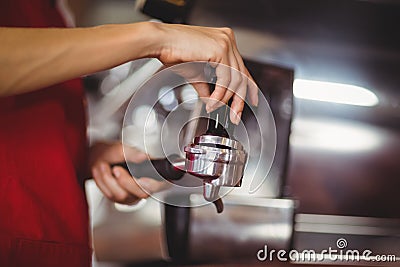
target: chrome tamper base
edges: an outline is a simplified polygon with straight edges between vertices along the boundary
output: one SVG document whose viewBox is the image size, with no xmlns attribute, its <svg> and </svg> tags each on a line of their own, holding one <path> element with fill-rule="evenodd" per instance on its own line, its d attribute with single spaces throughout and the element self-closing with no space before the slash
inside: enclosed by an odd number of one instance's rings
<svg viewBox="0 0 400 267">
<path fill-rule="evenodd" d="M 241 180 L 243 176 L 245 166 L 247 159 L 247 154 L 243 147 L 238 141 L 228 138 L 219 136 L 209 135 L 206 134 L 195 138 L 194 142 L 185 147 L 186 157 L 185 164 L 185 168 L 187 172 L 199 178 L 203 179 L 203 195 L 206 200 L 212 202 L 216 201 L 220 198 L 219 193 L 220 187 L 223 186 L 235 187 L 241 185 Z"/>
</svg>

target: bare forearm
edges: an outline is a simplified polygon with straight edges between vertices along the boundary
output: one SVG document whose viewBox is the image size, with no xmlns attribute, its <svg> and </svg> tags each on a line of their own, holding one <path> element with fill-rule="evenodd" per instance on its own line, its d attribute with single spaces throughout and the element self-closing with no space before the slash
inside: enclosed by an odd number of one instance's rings
<svg viewBox="0 0 400 267">
<path fill-rule="evenodd" d="M 244 104 L 244 100 L 249 86 L 249 96 L 252 103 L 257 106 L 258 96 L 258 90 L 245 66 L 237 48 L 233 31 L 227 28 L 214 28 L 144 22 L 143 23 L 119 25 L 110 25 L 87 28 L 65 29 L 0 28 L 0 97 L 35 90 L 73 78 L 109 68 L 135 59 L 147 57 L 156 57 L 167 65 L 193 61 L 207 61 L 221 64 L 216 67 L 217 83 L 214 91 L 210 97 L 208 87 L 196 87 L 200 97 L 209 97 L 215 100 L 207 103 L 207 111 L 215 109 L 214 103 L 221 101 L 226 103 L 234 94 L 231 106 L 231 121 L 238 123 Z"/>
<path fill-rule="evenodd" d="M 44 29 L 22 28 L 0 28 L 0 96 L 16 94 L 31 91 L 77 77 L 112 67 L 137 58 L 156 56 L 158 52 L 153 40 L 156 33 L 150 23 L 137 23 L 139 24 L 116 25 L 108 25 L 89 28 L 61 29 L 56 28 Z"/>
</svg>

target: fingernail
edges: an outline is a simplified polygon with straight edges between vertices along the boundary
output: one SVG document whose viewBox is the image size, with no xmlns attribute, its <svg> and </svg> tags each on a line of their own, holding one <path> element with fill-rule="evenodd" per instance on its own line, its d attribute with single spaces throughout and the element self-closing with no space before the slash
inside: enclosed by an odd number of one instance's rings
<svg viewBox="0 0 400 267">
<path fill-rule="evenodd" d="M 252 102 L 253 106 L 257 107 L 258 105 L 258 101 L 259 103 L 258 99 L 259 101 L 258 96 L 257 94 L 256 96 L 253 100 L 253 102 L 252 100 L 253 104 Z"/>
<path fill-rule="evenodd" d="M 235 123 L 237 126 L 240 122 L 242 114 L 242 112 L 240 112 L 236 114 L 235 117 Z"/>
<path fill-rule="evenodd" d="M 113 169 L 113 173 L 116 178 L 120 177 L 121 174 L 119 170 L 115 167 Z"/>
<path fill-rule="evenodd" d="M 258 107 L 258 98 L 253 101 L 254 103 L 252 104 L 256 107 Z"/>
<path fill-rule="evenodd" d="M 211 108 L 210 104 L 207 103 L 206 106 L 206 112 L 209 113 L 212 111 Z"/>
</svg>

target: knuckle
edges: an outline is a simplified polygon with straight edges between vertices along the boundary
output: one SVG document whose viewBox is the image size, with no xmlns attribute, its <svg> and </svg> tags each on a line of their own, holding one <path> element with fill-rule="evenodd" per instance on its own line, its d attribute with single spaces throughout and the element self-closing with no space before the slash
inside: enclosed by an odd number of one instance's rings
<svg viewBox="0 0 400 267">
<path fill-rule="evenodd" d="M 231 79 L 232 83 L 236 84 L 240 84 L 242 82 L 242 78 L 241 75 L 237 74 L 233 74 L 235 75 L 232 75 Z"/>
<path fill-rule="evenodd" d="M 222 102 L 227 103 L 232 96 L 232 94 L 228 94 L 230 95 L 226 94 L 224 97 Z"/>
<path fill-rule="evenodd" d="M 228 28 L 224 28 L 224 32 L 227 37 L 228 38 L 230 42 L 236 39 L 235 38 L 234 32 L 231 28 L 227 27 Z"/>
<path fill-rule="evenodd" d="M 243 105 L 244 105 L 245 97 L 245 92 L 238 91 L 236 92 L 235 93 L 235 98 L 238 103 L 238 104 Z"/>
<path fill-rule="evenodd" d="M 233 94 L 234 96 L 235 90 L 234 92 L 233 88 L 229 87 L 229 89 L 228 87 L 225 94 L 225 98 L 226 98 L 230 99 Z"/>
<path fill-rule="evenodd" d="M 242 98 L 240 96 L 236 95 L 235 100 L 235 106 L 239 111 L 243 110 L 244 106 L 244 102 Z"/>
<path fill-rule="evenodd" d="M 244 103 L 246 96 L 246 92 L 245 91 L 243 92 L 237 92 L 237 96 L 240 100 L 240 101 Z"/>
<path fill-rule="evenodd" d="M 225 42 L 220 42 L 220 46 L 218 50 L 218 54 L 221 55 L 226 54 L 228 52 L 229 48 L 228 44 Z"/>
<path fill-rule="evenodd" d="M 228 83 L 229 85 L 230 79 L 225 76 L 222 77 L 219 77 L 217 81 L 217 85 L 219 85 L 214 92 L 216 93 L 214 94 L 224 94 L 225 92 L 225 90 L 220 86 L 225 87 L 227 87 Z"/>
<path fill-rule="evenodd" d="M 216 53 L 214 52 L 215 51 L 211 52 L 212 50 L 209 50 L 209 51 L 206 55 L 209 61 L 211 62 L 215 62 L 216 60 Z"/>
<path fill-rule="evenodd" d="M 223 27 L 222 29 L 226 34 L 231 35 L 233 34 L 233 30 L 229 27 Z"/>
</svg>

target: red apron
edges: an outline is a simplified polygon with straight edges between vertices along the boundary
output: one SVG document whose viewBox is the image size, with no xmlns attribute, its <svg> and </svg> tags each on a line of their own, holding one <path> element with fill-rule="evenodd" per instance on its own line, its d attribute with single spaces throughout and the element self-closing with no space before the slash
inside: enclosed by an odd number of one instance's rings
<svg viewBox="0 0 400 267">
<path fill-rule="evenodd" d="M 80 80 L 74 80 L 34 92 L 16 96 L 0 98 L 0 266 L 37 266 L 44 267 L 51 266 L 64 267 L 89 266 L 91 257 L 89 238 L 88 212 L 83 187 L 83 179 L 86 167 L 87 150 L 84 96 Z M 54 1 L 46 0 L 0 0 L 0 26 L 61 27 L 65 24 L 56 9 Z"/>
</svg>

